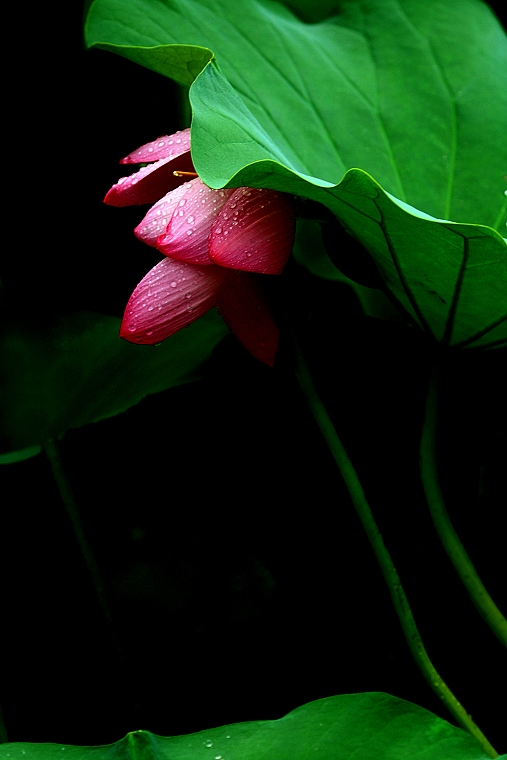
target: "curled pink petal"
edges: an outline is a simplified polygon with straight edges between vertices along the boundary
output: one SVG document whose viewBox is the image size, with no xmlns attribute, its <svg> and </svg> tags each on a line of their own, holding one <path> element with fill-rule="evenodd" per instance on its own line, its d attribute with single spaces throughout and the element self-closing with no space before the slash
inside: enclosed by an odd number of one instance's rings
<svg viewBox="0 0 507 760">
<path fill-rule="evenodd" d="M 178 193 L 178 200 L 169 223 L 158 239 L 156 245 L 161 252 L 170 257 L 178 260 L 201 265 L 212 264 L 208 251 L 208 240 L 213 222 L 226 201 L 236 191 L 232 190 L 214 190 L 207 187 L 200 179 L 196 178 L 188 182 L 172 194 Z"/>
<path fill-rule="evenodd" d="M 109 190 L 104 199 L 106 204 L 118 207 L 152 203 L 156 202 L 168 192 L 184 183 L 187 178 L 174 176 L 174 170 L 189 171 L 194 171 L 190 153 L 186 152 L 179 156 L 161 159 L 150 165 L 143 167 L 132 175 L 122 178 Z"/>
<path fill-rule="evenodd" d="M 190 150 L 190 128 L 176 132 L 174 135 L 163 136 L 138 148 L 120 161 L 121 164 L 132 164 L 157 161 L 157 160 L 170 157 L 175 158 Z"/>
<path fill-rule="evenodd" d="M 142 344 L 156 344 L 177 332 L 200 317 L 217 303 L 218 294 L 227 277 L 227 273 L 219 267 L 210 266 L 202 267 L 179 262 L 167 258 L 156 264 L 136 287 L 127 304 L 120 329 L 120 336 L 131 342 Z"/>
<path fill-rule="evenodd" d="M 138 226 L 135 228 L 134 232 L 137 237 L 148 245 L 155 247 L 157 246 L 157 240 L 165 231 L 172 218 L 173 213 L 179 202 L 185 194 L 185 190 L 188 183 L 186 183 L 169 192 L 165 196 L 152 206 Z M 207 254 L 206 255 L 207 260 L 211 263 Z"/>
<path fill-rule="evenodd" d="M 273 366 L 276 358 L 279 340 L 279 330 L 272 315 L 260 278 L 253 274 L 236 272 L 229 278 L 219 294 L 218 301 L 219 311 L 231 331 L 252 355 L 269 366 Z"/>
<path fill-rule="evenodd" d="M 270 190 L 246 188 L 238 188 L 229 198 L 222 208 L 213 224 L 209 240 L 209 254 L 213 262 L 221 266 L 251 272 L 267 274 L 280 274 L 289 258 L 294 243 L 295 231 L 295 211 L 290 197 L 285 194 Z"/>
</svg>

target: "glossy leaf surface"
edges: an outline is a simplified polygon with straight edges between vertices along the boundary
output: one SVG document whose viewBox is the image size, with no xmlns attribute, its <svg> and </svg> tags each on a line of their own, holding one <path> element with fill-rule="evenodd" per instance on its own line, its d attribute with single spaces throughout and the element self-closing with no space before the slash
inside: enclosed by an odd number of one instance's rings
<svg viewBox="0 0 507 760">
<path fill-rule="evenodd" d="M 507 339 L 507 246 L 498 231 L 505 229 L 507 144 L 507 39 L 487 5 L 475 0 L 457 5 L 451 0 L 368 0 L 362 3 L 343 2 L 335 13 L 318 23 L 305 23 L 279 3 L 256 0 L 175 0 L 169 6 L 147 0 L 95 0 L 87 24 L 87 43 L 116 51 L 182 82 L 181 67 L 190 66 L 190 51 L 205 64 L 204 46 L 217 57 L 205 65 L 190 90 L 193 109 L 192 142 L 194 163 L 204 181 L 212 187 L 249 185 L 277 189 L 307 197 L 326 205 L 372 254 L 389 289 L 406 312 L 436 340 L 453 346 L 502 346 Z M 200 47 L 174 45 L 184 40 Z M 443 220 L 462 223 L 459 228 Z"/>
<path fill-rule="evenodd" d="M 331 697 L 310 703 L 298 708 L 279 720 L 241 723 L 183 736 L 163 738 L 145 731 L 132 732 L 115 744 L 102 747 L 77 747 L 52 744 L 17 744 L 3 745 L 13 760 L 52 760 L 61 753 L 73 760 L 306 760 L 309 756 L 335 760 L 482 760 L 484 755 L 480 746 L 469 734 L 411 703 L 380 693 L 367 693 Z"/>
</svg>

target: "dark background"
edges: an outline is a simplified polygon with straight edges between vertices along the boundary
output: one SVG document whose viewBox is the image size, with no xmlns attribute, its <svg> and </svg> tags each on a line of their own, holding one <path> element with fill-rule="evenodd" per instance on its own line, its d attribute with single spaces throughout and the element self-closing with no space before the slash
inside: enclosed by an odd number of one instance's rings
<svg viewBox="0 0 507 760">
<path fill-rule="evenodd" d="M 120 651 L 111 638 L 44 455 L 1 469 L 3 501 L 0 537 L 3 567 L 1 701 L 8 740 L 92 744 L 112 742 L 140 727 L 162 735 L 181 734 L 231 722 L 278 718 L 305 702 L 339 693 L 383 691 L 416 703 L 449 719 L 411 660 L 381 576 L 344 487 L 296 384 L 290 347 L 284 338 L 274 371 L 258 364 L 230 336 L 214 351 L 207 380 L 148 398 L 122 416 L 68 432 L 59 445 L 89 539 L 104 577 Z M 104 194 L 123 172 L 116 161 L 137 146 L 181 126 L 175 84 L 105 51 L 82 51 L 79 15 L 40 15 L 17 37 L 22 55 L 14 64 L 7 143 L 13 213 L 6 216 L 14 241 L 4 268 L 5 306 L 35 321 L 48 313 L 87 309 L 120 316 L 131 290 L 160 256 L 132 236 L 143 208 L 114 209 L 101 205 Z M 364 318 L 352 295 L 339 284 L 307 279 L 291 264 L 273 288 L 276 299 L 305 322 L 305 345 L 313 372 L 356 467 L 403 582 L 427 649 L 441 675 L 499 751 L 507 752 L 504 728 L 507 657 L 474 609 L 439 544 L 423 502 L 417 471 L 418 443 L 430 357 L 429 346 L 411 328 Z M 440 455 L 443 484 L 453 521 L 492 597 L 505 606 L 504 530 L 506 429 L 504 392 L 505 353 L 466 354 L 449 367 L 443 405 Z"/>
</svg>

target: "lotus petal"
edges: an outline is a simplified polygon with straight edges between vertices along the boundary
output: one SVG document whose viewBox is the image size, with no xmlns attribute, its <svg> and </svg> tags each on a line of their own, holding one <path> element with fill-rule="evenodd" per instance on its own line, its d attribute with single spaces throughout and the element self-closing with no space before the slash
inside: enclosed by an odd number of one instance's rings
<svg viewBox="0 0 507 760">
<path fill-rule="evenodd" d="M 198 177 L 197 178 L 188 182 L 173 193 L 178 193 L 178 199 L 170 221 L 166 228 L 165 233 L 161 234 L 157 241 L 157 248 L 166 255 L 177 260 L 203 265 L 212 264 L 208 251 L 208 240 L 213 223 L 225 202 L 236 191 L 232 190 L 214 190 L 207 187 Z"/>
<path fill-rule="evenodd" d="M 219 311 L 231 331 L 252 355 L 269 366 L 274 366 L 279 340 L 279 330 L 275 322 L 260 278 L 253 274 L 237 272 L 230 276 L 226 283 L 219 293 L 218 302 Z"/>
<path fill-rule="evenodd" d="M 152 268 L 136 287 L 127 304 L 120 329 L 120 336 L 131 342 L 143 344 L 156 344 L 193 322 L 217 304 L 218 294 L 228 276 L 227 271 L 219 267 L 209 266 L 203 267 L 166 258 Z"/>
<path fill-rule="evenodd" d="M 270 190 L 243 187 L 236 190 L 223 206 L 212 226 L 209 242 L 209 254 L 213 262 L 221 266 L 251 272 L 267 274 L 280 274 L 289 258 L 294 243 L 295 231 L 295 213 L 292 200 L 285 194 Z"/>
</svg>

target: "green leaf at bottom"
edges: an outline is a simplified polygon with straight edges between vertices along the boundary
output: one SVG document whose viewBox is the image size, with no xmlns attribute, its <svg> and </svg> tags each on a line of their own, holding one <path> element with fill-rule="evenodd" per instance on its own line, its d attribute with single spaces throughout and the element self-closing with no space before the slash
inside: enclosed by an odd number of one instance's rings
<svg viewBox="0 0 507 760">
<path fill-rule="evenodd" d="M 160 737 L 145 731 L 132 732 L 115 744 L 101 747 L 82 747 L 23 743 L 3 745 L 2 751 L 13 760 L 54 760 L 64 749 L 67 760 L 307 760 L 311 758 L 326 760 L 483 760 L 484 753 L 477 741 L 462 729 L 453 726 L 424 709 L 409 702 L 381 693 L 366 693 L 330 697 L 307 704 L 293 711 L 280 720 L 240 723 L 184 736 Z"/>
</svg>

